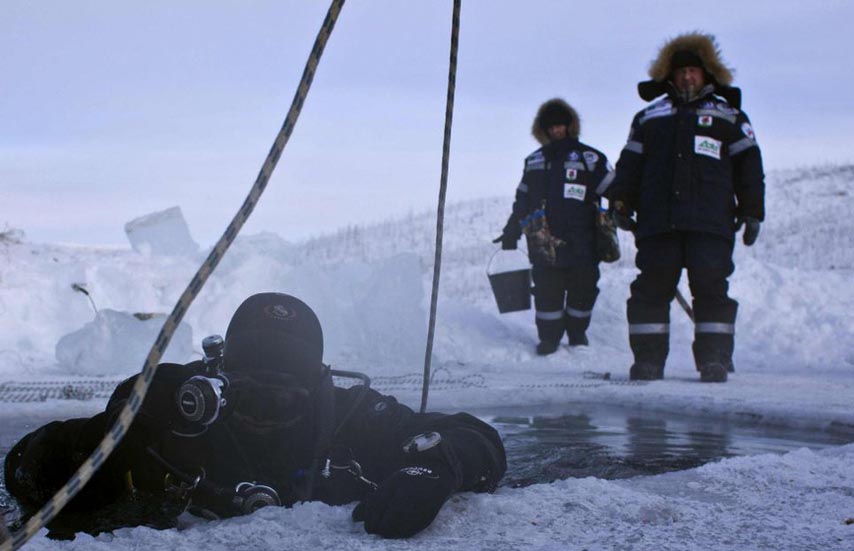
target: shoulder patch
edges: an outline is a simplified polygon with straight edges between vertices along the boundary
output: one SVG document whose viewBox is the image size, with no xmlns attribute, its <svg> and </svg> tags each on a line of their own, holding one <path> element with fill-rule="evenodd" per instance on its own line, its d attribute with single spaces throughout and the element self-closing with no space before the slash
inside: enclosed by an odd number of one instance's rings
<svg viewBox="0 0 854 551">
<path fill-rule="evenodd" d="M 740 111 L 730 106 L 724 102 L 718 102 L 715 106 L 718 110 L 727 115 L 737 115 Z"/>
<path fill-rule="evenodd" d="M 592 151 L 584 151 L 583 155 L 585 162 L 590 166 L 591 170 L 595 170 L 595 166 L 599 159 L 599 155 Z"/>
<path fill-rule="evenodd" d="M 642 112 L 638 123 L 641 124 L 645 123 L 649 119 L 674 115 L 676 110 L 674 107 L 670 99 L 665 99 L 654 103 Z"/>
<path fill-rule="evenodd" d="M 546 162 L 543 154 L 541 150 L 537 150 L 525 159 L 525 171 L 538 170 L 544 170 Z"/>
</svg>

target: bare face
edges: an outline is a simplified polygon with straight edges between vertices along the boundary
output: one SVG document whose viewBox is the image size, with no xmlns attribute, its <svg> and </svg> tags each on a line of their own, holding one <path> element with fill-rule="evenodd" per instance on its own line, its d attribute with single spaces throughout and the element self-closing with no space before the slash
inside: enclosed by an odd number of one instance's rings
<svg viewBox="0 0 854 551">
<path fill-rule="evenodd" d="M 689 67 L 676 68 L 671 75 L 671 81 L 679 92 L 691 96 L 699 92 L 705 84 L 705 73 L 701 67 Z"/>
<path fill-rule="evenodd" d="M 563 139 L 567 137 L 567 125 L 563 124 L 548 126 L 547 133 L 549 137 L 552 141 L 557 141 Z"/>
</svg>

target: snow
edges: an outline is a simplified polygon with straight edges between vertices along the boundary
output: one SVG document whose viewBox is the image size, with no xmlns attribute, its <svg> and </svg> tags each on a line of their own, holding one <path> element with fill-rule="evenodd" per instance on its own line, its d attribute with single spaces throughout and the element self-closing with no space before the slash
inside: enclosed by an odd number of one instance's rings
<svg viewBox="0 0 854 551">
<path fill-rule="evenodd" d="M 97 312 L 93 321 L 86 324 L 80 329 L 61 337 L 56 346 L 55 356 L 62 369 L 71 375 L 94 376 L 103 375 L 103 365 L 119 372 L 132 372 L 140 370 L 136 359 L 147 355 L 167 317 L 166 314 L 138 313 L 133 314 L 106 309 Z M 175 332 L 169 349 L 161 361 L 183 362 L 193 354 L 192 332 L 189 326 L 182 322 Z"/>
<path fill-rule="evenodd" d="M 629 383 L 625 304 L 635 272 L 633 242 L 621 232 L 623 259 L 602 267 L 601 289 L 589 334 L 591 346 L 580 350 L 563 348 L 547 359 L 535 356 L 536 335 L 531 311 L 498 315 L 485 273 L 511 205 L 509 196 L 448 205 L 429 409 L 486 411 L 506 406 L 553 406 L 589 403 L 775 426 L 854 432 L 854 296 L 850 284 L 854 263 L 851 189 L 854 166 L 827 166 L 770 173 L 767 183 L 769 217 L 754 248 L 737 243 L 731 293 L 740 303 L 736 332 L 736 371 L 725 385 L 699 385 L 690 350 L 692 326 L 677 304 L 671 307 L 671 353 L 663 382 Z M 74 542 L 54 542 L 37 535 L 27 549 L 427 549 L 806 549 L 852 549 L 854 527 L 843 522 L 854 515 L 854 444 L 833 448 L 731 458 L 686 471 L 620 480 L 570 479 L 518 489 L 503 487 L 494 495 L 461 494 L 452 498 L 429 529 L 408 541 L 385 541 L 366 534 L 349 520 L 350 507 L 303 504 L 291 509 L 262 509 L 250 517 L 217 522 L 190 522 L 183 530 L 126 529 L 94 538 L 81 534 Z M 339 369 L 365 371 L 379 391 L 391 393 L 414 408 L 419 403 L 433 258 L 435 213 L 411 214 L 373 226 L 353 226 L 294 244 L 272 233 L 240 236 L 186 315 L 184 333 L 169 347 L 170 360 L 182 361 L 198 357 L 203 336 L 223 332 L 233 310 L 250 293 L 273 290 L 298 295 L 315 309 L 324 327 L 327 361 Z M 132 313 L 167 314 L 206 252 L 160 255 L 126 249 L 31 243 L 10 232 L 0 243 L 0 381 L 67 380 L 96 376 L 117 380 L 138 371 L 162 316 L 141 322 Z M 37 411 L 61 417 L 98 411 L 104 400 L 0 404 L 0 418 L 9 419 Z M 491 270 L 518 267 L 521 253 L 497 253 Z M 97 317 L 87 297 L 71 287 L 75 283 L 88 290 L 99 311 Z"/>
</svg>

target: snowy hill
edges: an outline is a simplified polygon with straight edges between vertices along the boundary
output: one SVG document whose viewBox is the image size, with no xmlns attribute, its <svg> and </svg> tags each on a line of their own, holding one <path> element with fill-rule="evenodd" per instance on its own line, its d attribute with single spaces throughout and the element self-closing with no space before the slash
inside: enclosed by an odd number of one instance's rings
<svg viewBox="0 0 854 551">
<path fill-rule="evenodd" d="M 252 291 L 279 290 L 299 295 L 315 308 L 325 328 L 328 361 L 382 375 L 418 372 L 423 361 L 436 215 L 430 211 L 366 227 L 351 227 L 300 243 L 289 243 L 274 234 L 239 237 L 185 318 L 193 333 L 171 357 L 178 360 L 207 333 L 222 332 L 234 307 Z M 731 279 L 732 293 L 740 302 L 736 363 L 746 372 L 802 372 L 814 368 L 848 371 L 854 363 L 852 304 L 854 297 L 846 281 L 854 266 L 850 194 L 854 166 L 836 166 L 772 173 L 768 179 L 768 220 L 755 248 L 736 247 L 736 273 Z M 0 309 L 9 323 L 0 337 L 0 377 L 17 378 L 24 368 L 28 376 L 70 374 L 131 374 L 142 361 L 129 357 L 126 365 L 57 365 L 54 348 L 59 339 L 91 322 L 94 314 L 86 297 L 71 288 L 75 282 L 88 289 L 98 308 L 124 312 L 167 313 L 206 253 L 191 257 L 144 255 L 132 251 L 16 242 L 14 234 L 0 242 Z M 485 273 L 495 246 L 490 242 L 504 224 L 511 199 L 499 198 L 448 205 L 446 216 L 439 316 L 435 350 L 438 366 L 488 366 L 497 362 L 545 363 L 530 352 L 535 339 L 530 312 L 498 316 Z M 544 362 L 576 363 L 581 368 L 623 372 L 630 361 L 626 345 L 624 304 L 633 275 L 634 246 L 629 235 L 621 234 L 624 255 L 617 264 L 605 265 L 591 331 L 591 354 L 569 359 L 568 351 Z M 691 329 L 681 312 L 673 306 L 674 352 L 679 352 Z M 522 253 L 498 253 L 493 268 L 509 263 L 526 264 Z M 690 360 L 685 354 L 676 356 L 677 368 Z"/>
<path fill-rule="evenodd" d="M 324 326 L 327 360 L 340 368 L 365 370 L 378 385 L 414 397 L 420 388 L 435 234 L 435 214 L 429 211 L 365 227 L 350 227 L 296 244 L 272 234 L 240 236 L 185 317 L 186 326 L 170 347 L 167 358 L 183 362 L 198 353 L 202 336 L 222 331 L 239 301 L 255 291 L 278 290 L 298 295 L 315 308 Z M 791 381 L 779 382 L 778 375 L 827 380 L 829 395 L 836 392 L 829 377 L 848 377 L 854 365 L 854 295 L 848 282 L 854 266 L 854 250 L 848 238 L 854 228 L 849 190 L 854 179 L 854 166 L 834 166 L 772 173 L 767 182 L 768 218 L 755 248 L 736 245 L 736 272 L 731 279 L 732 295 L 740 301 L 735 359 L 738 371 L 731 385 L 713 391 L 708 407 L 725 415 L 732 407 L 715 401 L 724 393 L 743 394 L 756 376 L 785 392 Z M 567 400 L 567 388 L 578 387 L 571 399 L 601 400 L 615 392 L 626 393 L 626 400 L 647 400 L 646 391 L 620 389 L 618 385 L 590 382 L 584 372 L 607 372 L 624 379 L 631 359 L 627 344 L 624 306 L 635 271 L 633 241 L 622 233 L 623 258 L 616 264 L 602 265 L 601 291 L 590 331 L 590 349 L 564 350 L 543 360 L 532 353 L 536 338 L 531 312 L 498 315 L 486 276 L 487 264 L 497 247 L 490 242 L 506 221 L 511 198 L 496 198 L 449 204 L 446 214 L 439 316 L 434 353 L 435 382 L 450 392 L 434 394 L 435 407 L 469 407 L 513 403 L 526 404 Z M 130 313 L 167 313 L 206 253 L 191 257 L 142 254 L 129 250 L 27 243 L 10 234 L 0 242 L 0 308 L 5 322 L 0 337 L 0 381 L 98 375 L 121 377 L 137 372 L 163 318 L 138 321 Z M 669 378 L 696 379 L 689 347 L 693 327 L 675 304 L 672 308 L 672 351 L 666 374 Z M 820 417 L 838 415 L 837 422 L 854 423 L 847 408 L 816 395 L 823 405 Z M 527 265 L 521 252 L 499 252 L 493 262 L 492 271 L 511 265 Z M 743 405 L 754 415 L 780 417 L 772 402 L 763 407 L 749 400 Z M 71 288 L 76 283 L 87 289 L 101 313 L 96 317 L 87 297 Z M 675 403 L 659 402 L 656 407 L 678 407 L 686 388 L 673 388 Z M 652 386 L 667 392 L 668 382 Z"/>
</svg>

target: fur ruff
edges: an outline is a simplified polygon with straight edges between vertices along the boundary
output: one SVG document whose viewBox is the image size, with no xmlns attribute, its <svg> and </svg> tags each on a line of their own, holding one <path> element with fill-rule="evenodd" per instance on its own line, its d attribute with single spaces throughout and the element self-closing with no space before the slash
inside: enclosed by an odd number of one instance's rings
<svg viewBox="0 0 854 551">
<path fill-rule="evenodd" d="M 651 63 L 648 72 L 649 76 L 656 82 L 664 82 L 669 79 L 671 71 L 671 61 L 674 54 L 679 51 L 689 51 L 698 56 L 703 63 L 705 71 L 719 84 L 723 86 L 730 86 L 733 81 L 733 75 L 734 69 L 725 65 L 717 41 L 713 35 L 696 31 L 679 35 L 666 42 L 659 51 L 657 58 Z"/>
<path fill-rule="evenodd" d="M 541 128 L 540 121 L 546 109 L 557 107 L 562 108 L 569 112 L 572 120 L 571 124 L 567 127 L 567 136 L 577 139 L 580 134 L 580 120 L 578 115 L 574 108 L 569 105 L 566 101 L 560 98 L 554 98 L 547 101 L 540 106 L 533 122 L 531 132 L 534 138 L 542 145 L 546 145 L 551 142 L 545 130 Z"/>
</svg>

